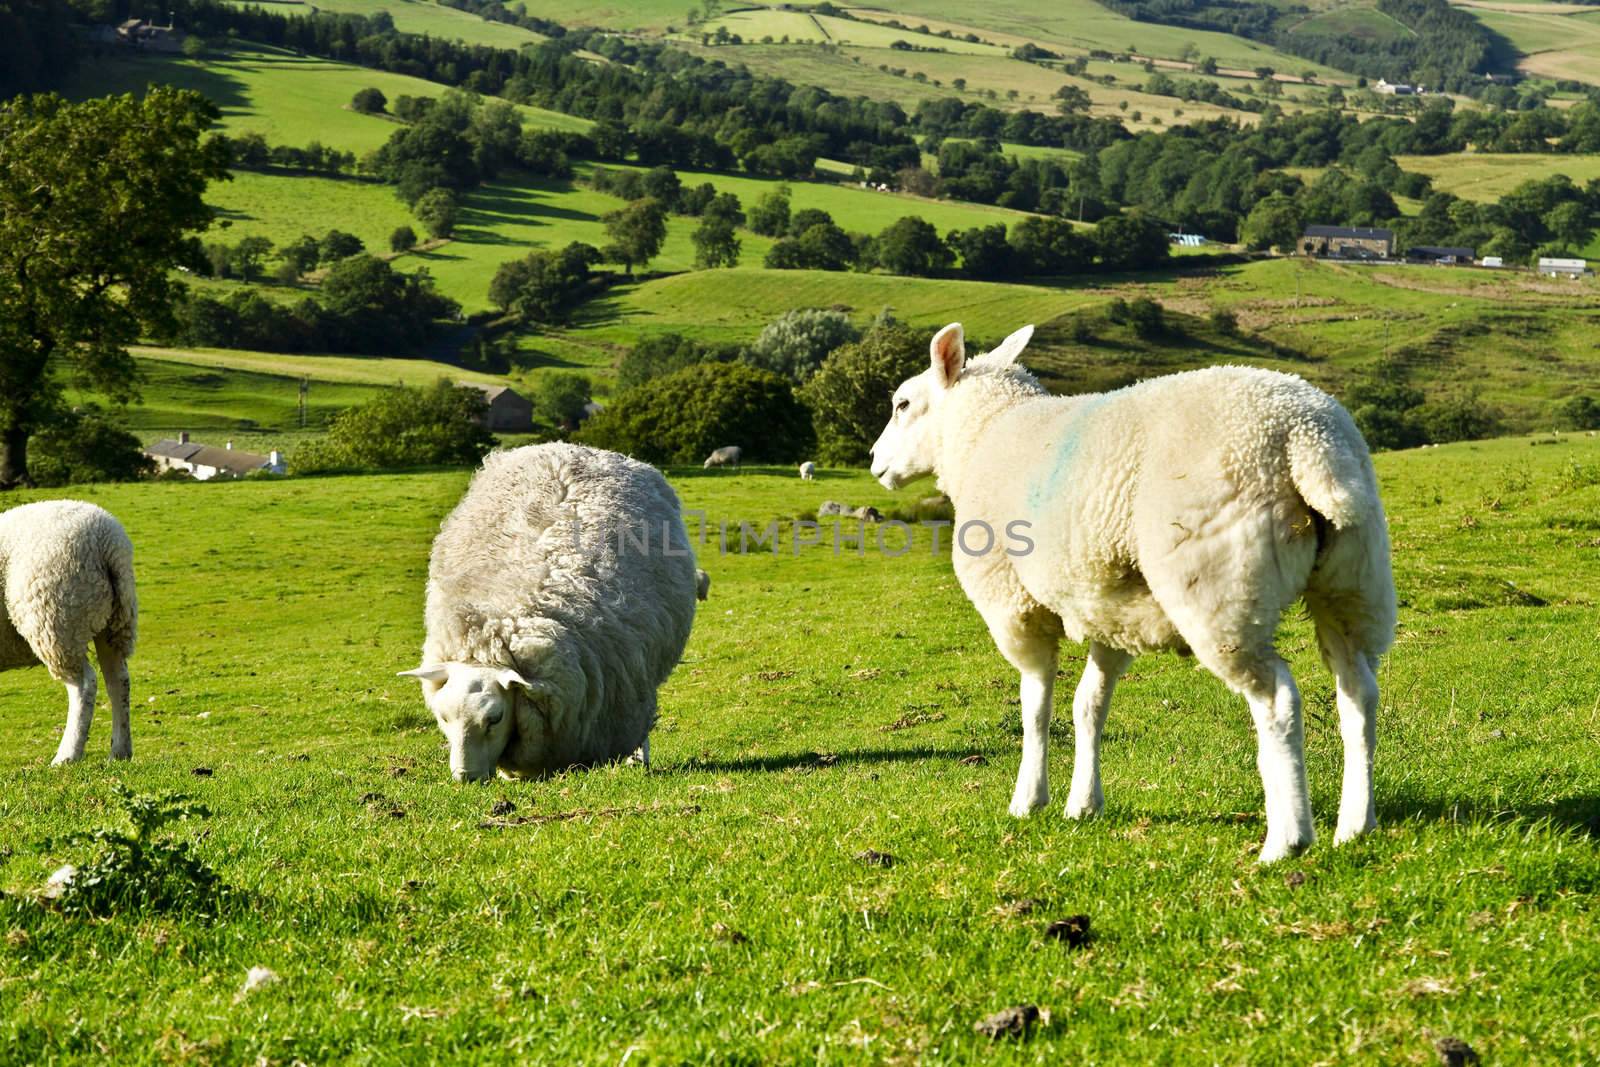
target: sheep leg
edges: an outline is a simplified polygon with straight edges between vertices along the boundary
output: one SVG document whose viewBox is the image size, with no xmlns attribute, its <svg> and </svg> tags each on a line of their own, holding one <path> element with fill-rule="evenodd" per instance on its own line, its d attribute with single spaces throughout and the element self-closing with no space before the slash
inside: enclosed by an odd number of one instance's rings
<svg viewBox="0 0 1600 1067">
<path fill-rule="evenodd" d="M 640 748 L 640 755 L 643 766 L 648 771 L 650 767 L 650 740 L 647 733 Z"/>
<path fill-rule="evenodd" d="M 96 694 L 96 675 L 86 655 L 77 670 L 75 680 L 70 678 L 64 683 L 68 693 L 68 716 L 60 744 L 52 765 L 79 761 L 83 758 L 94 710 Z"/>
<path fill-rule="evenodd" d="M 1344 767 L 1335 843 L 1342 844 L 1377 827 L 1373 786 L 1373 771 L 1379 691 L 1370 658 L 1366 654 L 1342 646 L 1331 657 L 1336 679 L 1338 712 L 1344 752 Z"/>
<path fill-rule="evenodd" d="M 1025 618 L 985 616 L 1000 652 L 1020 673 L 1021 715 L 1024 733 L 1022 758 L 1009 810 L 1013 817 L 1024 817 L 1049 804 L 1048 765 L 1048 733 L 1053 711 L 1053 687 L 1058 657 L 1059 631 L 1042 632 Z"/>
<path fill-rule="evenodd" d="M 1079 819 L 1096 815 L 1102 810 L 1104 802 L 1100 773 L 1100 742 L 1105 720 L 1116 683 L 1133 658 L 1130 654 L 1091 641 L 1084 671 L 1075 692 L 1073 706 L 1075 736 L 1073 777 L 1065 810 L 1067 818 Z"/>
<path fill-rule="evenodd" d="M 1267 833 L 1258 862 L 1269 863 L 1288 857 L 1313 843 L 1315 836 L 1303 752 L 1303 723 L 1300 694 L 1286 664 L 1275 658 L 1270 665 L 1273 676 L 1272 684 L 1252 684 L 1244 689 L 1256 725 L 1258 744 L 1258 767 L 1265 795 Z"/>
<path fill-rule="evenodd" d="M 111 755 L 113 760 L 127 760 L 132 754 L 130 709 L 131 695 L 131 680 L 126 658 L 104 638 L 96 638 L 96 649 L 111 708 L 112 722 Z"/>
</svg>

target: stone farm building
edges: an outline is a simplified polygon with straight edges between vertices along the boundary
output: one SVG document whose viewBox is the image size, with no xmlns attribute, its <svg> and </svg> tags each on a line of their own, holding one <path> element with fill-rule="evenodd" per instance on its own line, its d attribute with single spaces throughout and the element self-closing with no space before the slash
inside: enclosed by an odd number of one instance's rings
<svg viewBox="0 0 1600 1067">
<path fill-rule="evenodd" d="M 1394 235 L 1392 229 L 1312 225 L 1306 227 L 1299 243 L 1299 251 L 1306 256 L 1348 259 L 1388 259 L 1393 255 Z"/>
<path fill-rule="evenodd" d="M 484 428 L 497 432 L 529 432 L 533 429 L 532 418 L 532 402 L 509 387 L 470 382 L 457 382 L 461 387 L 477 389 L 484 394 L 487 406 Z"/>
<path fill-rule="evenodd" d="M 170 25 L 163 27 L 142 19 L 128 19 L 116 26 L 116 41 L 122 45 L 144 51 L 166 53 L 180 53 L 186 34 Z"/>
<path fill-rule="evenodd" d="M 266 456 L 233 449 L 231 441 L 221 448 L 192 442 L 188 433 L 183 431 L 177 440 L 162 439 L 144 450 L 161 471 L 183 471 L 200 481 L 241 478 L 258 470 L 281 475 L 287 471 L 281 452 L 273 451 Z"/>
</svg>

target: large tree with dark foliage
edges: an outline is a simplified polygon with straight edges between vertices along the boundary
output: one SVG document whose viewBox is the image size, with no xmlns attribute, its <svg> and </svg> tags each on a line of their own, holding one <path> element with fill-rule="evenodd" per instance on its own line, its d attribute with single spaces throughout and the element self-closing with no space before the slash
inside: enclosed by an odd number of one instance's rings
<svg viewBox="0 0 1600 1067">
<path fill-rule="evenodd" d="M 30 437 L 62 417 L 62 380 L 70 377 L 123 403 L 136 395 L 137 369 L 126 348 L 147 327 L 169 327 L 177 284 L 171 280 L 173 266 L 199 258 L 196 234 L 209 224 L 212 215 L 201 199 L 208 181 L 226 177 L 226 150 L 200 140 L 218 112 L 199 94 L 155 87 L 141 100 L 131 96 L 100 98 L 73 105 L 54 95 L 21 98 L 0 106 L 0 489 L 31 483 L 26 453 Z"/>
</svg>

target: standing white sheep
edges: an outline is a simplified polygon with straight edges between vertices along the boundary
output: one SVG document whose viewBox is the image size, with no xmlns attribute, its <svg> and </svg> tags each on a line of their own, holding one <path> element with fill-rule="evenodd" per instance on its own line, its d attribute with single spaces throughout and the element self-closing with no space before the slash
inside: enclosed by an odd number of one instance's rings
<svg viewBox="0 0 1600 1067">
<path fill-rule="evenodd" d="M 117 520 L 103 509 L 86 502 L 64 500 L 27 504 L 0 514 L 0 671 L 43 664 L 53 678 L 65 685 L 69 697 L 68 718 L 53 764 L 77 761 L 83 757 L 95 705 L 96 675 L 87 652 L 94 644 L 112 708 L 111 758 L 131 758 L 130 677 L 126 661 L 136 646 L 137 602 L 130 540 Z"/>
<path fill-rule="evenodd" d="M 1097 750 L 1113 687 L 1135 654 L 1160 649 L 1186 650 L 1248 702 L 1255 722 L 1268 822 L 1261 862 L 1280 859 L 1315 840 L 1304 765 L 1301 696 L 1273 640 L 1282 613 L 1302 595 L 1314 621 L 1323 659 L 1335 676 L 1345 764 L 1335 841 L 1348 840 L 1376 826 L 1371 780 L 1378 696 L 1375 668 L 1394 638 L 1396 607 L 1385 518 L 1367 448 L 1347 412 L 1330 397 L 1294 376 L 1226 366 L 1158 378 L 1108 394 L 1051 398 L 1016 361 L 1033 329 L 1019 330 L 988 355 L 966 364 L 961 327 L 953 323 L 933 338 L 931 368 L 896 389 L 890 422 L 873 448 L 873 473 L 890 489 L 932 473 L 954 504 L 958 545 L 952 556 L 960 584 L 985 620 L 1001 652 L 1021 672 L 1023 759 L 1009 811 L 1023 817 L 1048 803 L 1047 740 L 1060 638 L 1089 642 L 1087 664 L 1074 698 L 1075 761 L 1066 814 L 1074 819 L 1096 814 L 1103 803 Z M 987 552 L 982 525 L 998 542 Z"/>
<path fill-rule="evenodd" d="M 697 570 L 675 493 L 656 469 L 614 453 L 567 444 L 545 444 L 490 454 L 435 539 L 430 559 L 421 668 L 401 673 L 421 679 L 425 699 L 450 743 L 450 769 L 457 780 L 483 780 L 495 774 L 530 776 L 624 757 L 641 748 L 648 763 L 648 735 L 656 720 L 657 689 L 680 660 L 695 614 Z"/>
<path fill-rule="evenodd" d="M 805 461 L 799 465 L 799 475 L 802 480 L 814 480 L 816 469 L 814 462 L 810 461 Z"/>
<path fill-rule="evenodd" d="M 732 466 L 737 470 L 741 467 L 742 449 L 738 446 L 725 446 L 713 450 L 704 462 L 703 469 L 708 469 L 715 467 Z"/>
</svg>

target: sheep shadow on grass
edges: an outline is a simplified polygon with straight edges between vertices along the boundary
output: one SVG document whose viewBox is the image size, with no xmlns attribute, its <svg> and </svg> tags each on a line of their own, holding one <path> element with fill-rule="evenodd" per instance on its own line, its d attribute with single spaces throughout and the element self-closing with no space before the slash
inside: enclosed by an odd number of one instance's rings
<svg viewBox="0 0 1600 1067">
<path fill-rule="evenodd" d="M 657 765 L 652 769 L 657 773 L 687 774 L 694 773 L 774 772 L 804 768 L 824 768 L 843 765 L 935 761 L 948 762 L 956 766 L 961 760 L 976 756 L 991 758 L 992 754 L 976 750 L 953 750 L 922 747 L 905 749 L 874 749 L 846 750 L 835 753 L 814 751 L 708 760 L 692 756 L 678 763 Z"/>
</svg>

